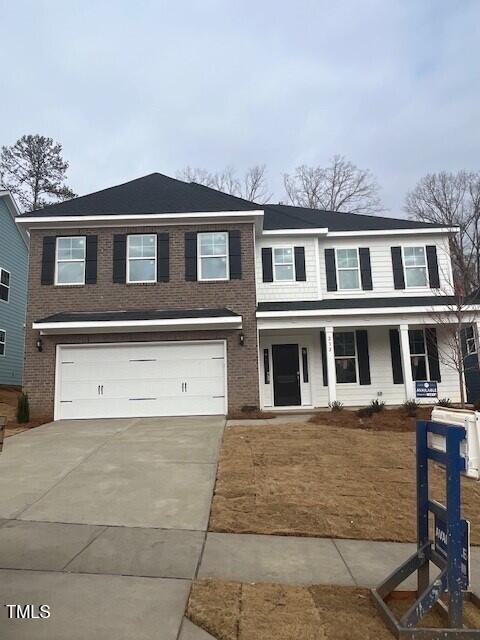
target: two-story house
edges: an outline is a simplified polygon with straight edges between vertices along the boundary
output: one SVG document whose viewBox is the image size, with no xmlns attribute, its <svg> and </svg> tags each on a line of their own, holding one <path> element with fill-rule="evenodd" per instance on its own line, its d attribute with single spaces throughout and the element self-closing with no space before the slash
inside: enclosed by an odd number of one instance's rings
<svg viewBox="0 0 480 640">
<path fill-rule="evenodd" d="M 0 191 L 0 385 L 21 386 L 22 380 L 24 357 L 25 322 L 27 286 L 28 256 L 28 236 L 22 227 L 17 226 L 15 220 L 20 213 L 13 198 L 8 191 Z"/>
<path fill-rule="evenodd" d="M 280 205 L 258 205 L 194 183 L 186 183 L 156 173 L 127 183 L 23 215 L 18 223 L 30 231 L 30 258 L 25 381 L 33 414 L 68 418 L 219 414 L 258 406 L 279 409 L 325 407 L 336 400 L 355 407 L 378 397 L 388 404 L 399 404 L 414 396 L 414 380 L 437 380 L 440 394 L 458 400 L 459 386 L 455 371 L 443 367 L 439 354 L 444 346 L 443 326 L 434 326 L 432 312 L 449 314 L 451 271 L 448 237 L 456 230 L 410 221 L 303 209 Z"/>
</svg>

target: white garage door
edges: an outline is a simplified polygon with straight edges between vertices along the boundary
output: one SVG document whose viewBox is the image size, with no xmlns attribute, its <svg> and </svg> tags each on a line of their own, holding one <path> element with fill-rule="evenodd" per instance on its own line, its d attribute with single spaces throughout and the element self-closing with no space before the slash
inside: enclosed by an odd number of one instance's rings
<svg viewBox="0 0 480 640">
<path fill-rule="evenodd" d="M 179 415 L 210 415 L 226 413 L 225 380 L 225 345 L 223 341 L 142 343 L 58 346 L 56 382 L 56 419 L 71 418 L 137 417 Z"/>
</svg>

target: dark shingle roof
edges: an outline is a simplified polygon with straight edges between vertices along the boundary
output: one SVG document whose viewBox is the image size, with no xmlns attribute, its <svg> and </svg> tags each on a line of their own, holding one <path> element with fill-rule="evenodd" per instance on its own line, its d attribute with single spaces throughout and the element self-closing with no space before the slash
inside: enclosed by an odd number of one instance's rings
<svg viewBox="0 0 480 640">
<path fill-rule="evenodd" d="M 21 217 L 111 215 L 140 215 L 178 213 L 264 210 L 264 230 L 326 228 L 332 231 L 386 230 L 393 229 L 437 228 L 441 225 L 384 217 L 335 212 L 276 204 L 267 204 L 263 205 L 248 201 L 193 182 L 189 183 L 169 177 L 159 173 L 153 173 L 146 176 L 90 194 L 48 206 L 42 209 L 26 213 Z"/>
<path fill-rule="evenodd" d="M 172 319 L 207 318 L 230 317 L 240 317 L 236 313 L 226 308 L 216 308 L 212 309 L 174 309 L 160 310 L 156 309 L 120 311 L 88 312 L 62 312 L 34 321 L 40 323 L 47 322 L 51 323 L 76 322 L 106 322 L 151 320 Z"/>
</svg>

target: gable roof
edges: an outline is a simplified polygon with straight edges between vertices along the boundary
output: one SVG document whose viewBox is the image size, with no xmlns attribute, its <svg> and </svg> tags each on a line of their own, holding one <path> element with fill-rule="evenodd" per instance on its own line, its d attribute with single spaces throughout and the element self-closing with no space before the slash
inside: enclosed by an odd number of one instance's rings
<svg viewBox="0 0 480 640">
<path fill-rule="evenodd" d="M 0 188 L 0 199 L 4 200 L 7 208 L 14 222 L 21 214 L 15 201 L 12 195 L 8 190 L 4 190 Z M 29 247 L 29 239 L 25 229 L 15 224 L 16 228 L 27 248 Z"/>
<path fill-rule="evenodd" d="M 264 211 L 263 226 L 265 230 L 328 228 L 329 231 L 355 231 L 430 228 L 434 229 L 443 228 L 443 225 L 426 223 L 403 219 L 319 210 L 280 204 L 259 204 L 192 182 L 185 182 L 156 172 L 125 183 L 24 214 L 21 218 L 63 217 L 100 215 L 104 216 L 127 215 L 139 215 L 205 212 Z"/>
</svg>

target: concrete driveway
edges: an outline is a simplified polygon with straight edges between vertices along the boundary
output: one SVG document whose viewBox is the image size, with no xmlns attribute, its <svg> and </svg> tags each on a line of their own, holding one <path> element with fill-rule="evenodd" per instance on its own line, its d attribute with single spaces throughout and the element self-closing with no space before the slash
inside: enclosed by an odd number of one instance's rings
<svg viewBox="0 0 480 640">
<path fill-rule="evenodd" d="M 50 619 L 8 620 L 5 606 L 0 610 L 0 638 L 5 639 L 85 640 L 89 638 L 181 640 L 204 639 L 205 635 L 182 619 L 192 577 L 196 574 L 204 543 L 214 485 L 218 452 L 224 425 L 223 417 L 190 417 L 107 420 L 57 421 L 7 439 L 0 460 L 0 603 L 5 604 L 50 604 Z"/>
</svg>

